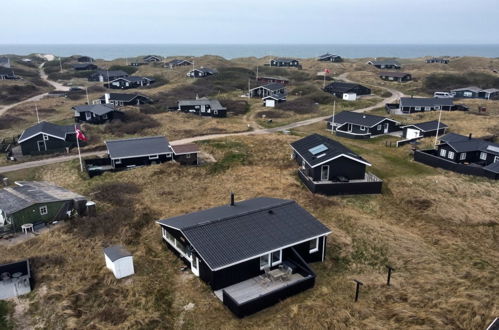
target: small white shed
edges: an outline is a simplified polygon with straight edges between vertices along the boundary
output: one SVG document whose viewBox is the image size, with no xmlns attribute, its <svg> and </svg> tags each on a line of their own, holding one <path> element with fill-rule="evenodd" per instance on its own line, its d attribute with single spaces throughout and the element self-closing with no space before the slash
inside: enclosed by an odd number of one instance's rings
<svg viewBox="0 0 499 330">
<path fill-rule="evenodd" d="M 350 101 L 355 101 L 357 98 L 357 94 L 355 93 L 344 93 L 343 96 L 343 100 Z"/>
<path fill-rule="evenodd" d="M 272 99 L 268 98 L 270 99 L 265 99 L 265 107 L 275 107 L 276 103 L 276 100 Z"/>
<path fill-rule="evenodd" d="M 113 245 L 108 247 L 104 249 L 104 253 L 105 257 L 106 267 L 112 271 L 114 275 L 117 279 L 123 278 L 134 274 L 134 270 L 133 259 L 132 255 L 126 250 L 122 247 L 117 245 Z"/>
</svg>

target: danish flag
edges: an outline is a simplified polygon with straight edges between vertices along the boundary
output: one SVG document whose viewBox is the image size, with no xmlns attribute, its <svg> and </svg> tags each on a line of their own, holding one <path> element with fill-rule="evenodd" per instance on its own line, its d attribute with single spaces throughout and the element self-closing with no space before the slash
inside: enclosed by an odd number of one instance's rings
<svg viewBox="0 0 499 330">
<path fill-rule="evenodd" d="M 324 69 L 325 74 L 326 73 L 330 73 L 330 70 L 326 68 L 327 69 Z"/>
<path fill-rule="evenodd" d="M 88 140 L 87 138 L 79 128 L 75 127 L 76 136 L 78 140 L 87 142 Z"/>
</svg>

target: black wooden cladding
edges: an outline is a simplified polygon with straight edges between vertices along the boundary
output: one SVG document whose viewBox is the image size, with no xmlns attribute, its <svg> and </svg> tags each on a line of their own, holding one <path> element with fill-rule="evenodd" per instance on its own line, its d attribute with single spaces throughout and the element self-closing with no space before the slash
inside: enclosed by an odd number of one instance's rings
<svg viewBox="0 0 499 330">
<path fill-rule="evenodd" d="M 301 180 L 305 185 L 312 193 L 316 193 L 326 195 L 344 195 L 367 194 L 377 194 L 381 193 L 382 189 L 382 185 L 383 181 L 379 180 L 380 181 L 352 182 L 335 182 L 330 184 L 318 183 L 314 183 L 306 176 L 300 171 L 298 171 L 299 176 Z"/>
<path fill-rule="evenodd" d="M 43 135 L 45 134 L 41 133 L 33 137 L 20 143 L 21 149 L 23 155 L 36 155 L 52 153 L 59 152 L 65 152 L 67 148 L 72 149 L 70 148 L 76 147 L 76 139 L 75 134 L 68 134 L 65 140 L 58 139 L 51 136 L 47 136 L 47 140 L 44 140 Z M 80 146 L 86 145 L 86 143 L 80 140 Z M 39 142 L 44 145 L 40 151 L 39 147 Z"/>
<path fill-rule="evenodd" d="M 430 166 L 444 169 L 463 174 L 472 175 L 477 176 L 484 177 L 495 180 L 499 180 L 499 173 L 488 171 L 481 167 L 477 166 L 472 166 L 454 162 L 449 160 L 444 159 L 436 155 L 436 151 L 432 149 L 428 150 L 416 150 L 414 154 L 414 160 Z"/>
</svg>

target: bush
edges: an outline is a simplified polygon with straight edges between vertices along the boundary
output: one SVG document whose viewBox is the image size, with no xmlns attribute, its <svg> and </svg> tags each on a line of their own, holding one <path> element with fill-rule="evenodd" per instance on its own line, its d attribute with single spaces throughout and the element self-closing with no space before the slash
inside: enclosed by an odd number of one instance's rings
<svg viewBox="0 0 499 330">
<path fill-rule="evenodd" d="M 471 86 L 476 86 L 480 88 L 499 88 L 499 78 L 493 75 L 475 72 L 468 72 L 470 73 L 462 74 L 434 73 L 425 78 L 423 84 L 423 88 L 426 92 L 431 94 L 437 91 L 444 91 Z"/>
<path fill-rule="evenodd" d="M 319 89 L 317 86 L 309 84 L 302 84 L 297 86 L 292 90 L 291 90 L 290 94 L 294 95 L 298 95 L 303 96 L 317 92 Z"/>
<path fill-rule="evenodd" d="M 261 117 L 265 115 L 266 118 L 270 118 L 274 119 L 278 118 L 282 118 L 286 117 L 286 115 L 285 113 L 273 110 L 268 110 L 266 111 L 262 111 L 258 112 L 258 116 Z"/>
<path fill-rule="evenodd" d="M 146 88 L 154 88 L 165 85 L 170 82 L 163 76 L 161 75 L 155 75 L 150 78 L 154 79 L 154 83 L 149 86 L 145 87 Z"/>
<path fill-rule="evenodd" d="M 249 110 L 249 105 L 247 101 L 243 100 L 239 100 L 223 99 L 225 100 L 221 100 L 221 102 L 222 106 L 226 107 L 228 112 L 230 112 L 235 115 L 242 115 L 248 112 Z"/>
<path fill-rule="evenodd" d="M 8 114 L 6 114 L 2 116 L 0 122 L 0 130 L 11 128 L 13 126 L 17 125 L 17 124 L 25 122 L 25 120 L 21 118 Z"/>
<path fill-rule="evenodd" d="M 332 94 L 322 91 L 319 90 L 315 92 L 306 97 L 315 103 L 324 104 L 328 104 L 332 103 L 335 99 L 335 98 Z"/>
<path fill-rule="evenodd" d="M 143 104 L 139 109 L 140 113 L 147 114 L 154 114 L 163 113 L 168 111 L 168 107 L 166 105 L 156 104 Z"/>
<path fill-rule="evenodd" d="M 98 85 L 93 85 L 87 88 L 89 94 L 90 93 L 103 93 L 107 91 L 107 89 L 102 86 Z"/>
<path fill-rule="evenodd" d="M 149 116 L 139 112 L 134 112 L 130 111 L 126 112 L 122 120 L 113 120 L 108 126 L 108 131 L 112 134 L 118 136 L 122 136 L 126 134 L 135 134 L 140 133 L 144 130 L 161 126 L 159 122 Z"/>
<path fill-rule="evenodd" d="M 1 86 L 0 91 L 0 104 L 6 104 L 18 102 L 35 95 L 40 94 L 40 90 L 37 86 L 33 85 L 8 85 L 6 86 Z"/>
<path fill-rule="evenodd" d="M 9 302 L 5 301 L 0 301 L 0 329 L 4 329 L 6 330 L 13 329 L 13 324 L 10 322 L 9 317 L 12 312 L 12 308 Z"/>
<path fill-rule="evenodd" d="M 286 69 L 288 68 L 280 68 L 274 67 L 266 66 L 259 69 L 260 76 L 280 76 L 285 77 L 295 82 L 302 82 L 311 80 L 311 75 L 305 72 L 292 68 Z"/>
<path fill-rule="evenodd" d="M 318 111 L 318 107 L 313 100 L 312 100 L 308 98 L 299 98 L 297 99 L 281 103 L 277 105 L 277 108 L 282 110 L 291 111 L 297 114 L 307 114 L 312 113 Z"/>
<path fill-rule="evenodd" d="M 132 75 L 138 71 L 138 68 L 136 67 L 130 66 L 114 65 L 109 68 L 110 71 L 115 71 L 120 70 L 125 72 L 129 75 Z"/>
</svg>

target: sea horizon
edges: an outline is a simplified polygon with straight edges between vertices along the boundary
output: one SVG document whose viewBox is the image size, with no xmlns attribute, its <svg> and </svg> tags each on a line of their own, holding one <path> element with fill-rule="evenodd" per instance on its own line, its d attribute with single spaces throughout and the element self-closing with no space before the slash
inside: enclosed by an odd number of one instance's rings
<svg viewBox="0 0 499 330">
<path fill-rule="evenodd" d="M 151 54 L 165 56 L 194 56 L 213 55 L 231 59 L 245 57 L 283 56 L 302 58 L 313 58 L 327 52 L 349 58 L 387 57 L 408 58 L 414 58 L 428 56 L 476 56 L 493 58 L 499 56 L 499 44 L 276 44 L 187 44 L 142 44 L 138 43 L 122 44 L 74 44 L 62 43 L 58 44 L 0 44 L 0 54 L 27 55 L 36 53 L 51 54 L 64 57 L 74 55 L 87 55 L 95 58 L 107 60 L 127 57 L 131 58 Z"/>
</svg>

